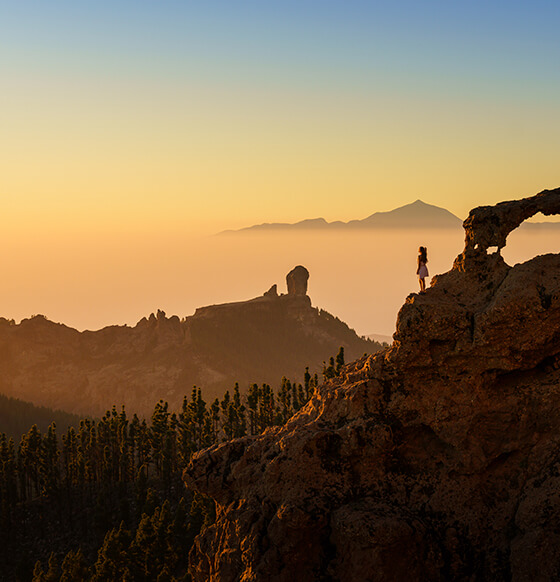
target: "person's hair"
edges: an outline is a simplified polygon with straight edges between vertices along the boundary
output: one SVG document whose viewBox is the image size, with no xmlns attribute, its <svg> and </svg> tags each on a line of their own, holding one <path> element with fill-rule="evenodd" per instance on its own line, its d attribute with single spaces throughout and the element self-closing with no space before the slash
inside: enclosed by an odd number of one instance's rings
<svg viewBox="0 0 560 582">
<path fill-rule="evenodd" d="M 428 262 L 427 255 L 427 248 L 423 246 L 420 246 L 419 249 L 419 257 L 422 262 L 426 263 Z"/>
</svg>

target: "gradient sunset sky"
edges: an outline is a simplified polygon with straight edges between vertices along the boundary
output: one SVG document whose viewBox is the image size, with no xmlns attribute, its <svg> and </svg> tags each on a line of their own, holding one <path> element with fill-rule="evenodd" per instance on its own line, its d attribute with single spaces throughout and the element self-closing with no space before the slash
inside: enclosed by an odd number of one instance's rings
<svg viewBox="0 0 560 582">
<path fill-rule="evenodd" d="M 560 185 L 560 4 L 556 1 L 417 1 L 385 2 L 309 0 L 257 1 L 19 1 L 0 4 L 1 103 L 0 176 L 4 236 L 40 231 L 54 235 L 126 231 L 210 233 L 267 221 L 293 221 L 320 216 L 329 220 L 362 218 L 378 210 L 388 210 L 418 199 L 444 207 L 463 218 L 471 207 L 527 195 Z"/>
</svg>

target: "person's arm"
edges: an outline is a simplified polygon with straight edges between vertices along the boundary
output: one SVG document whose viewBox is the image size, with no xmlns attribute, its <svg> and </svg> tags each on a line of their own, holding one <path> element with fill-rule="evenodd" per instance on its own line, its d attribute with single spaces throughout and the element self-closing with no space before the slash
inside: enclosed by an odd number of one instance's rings
<svg viewBox="0 0 560 582">
<path fill-rule="evenodd" d="M 419 275 L 420 267 L 420 256 L 418 256 L 417 263 L 417 269 L 416 274 Z"/>
</svg>

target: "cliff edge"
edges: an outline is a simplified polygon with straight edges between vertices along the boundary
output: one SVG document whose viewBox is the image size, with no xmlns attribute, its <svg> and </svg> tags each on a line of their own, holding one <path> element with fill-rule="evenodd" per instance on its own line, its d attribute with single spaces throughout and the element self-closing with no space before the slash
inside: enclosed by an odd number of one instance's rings
<svg viewBox="0 0 560 582">
<path fill-rule="evenodd" d="M 551 580 L 560 578 L 560 332 L 560 256 L 548 254 L 510 268 L 499 254 L 510 231 L 537 212 L 560 214 L 560 188 L 528 198 L 474 209 L 464 223 L 467 244 L 449 272 L 434 278 L 426 294 L 409 296 L 400 311 L 393 346 L 345 367 L 343 375 L 319 387 L 310 403 L 284 426 L 267 430 L 264 434 L 217 445 L 194 456 L 184 475 L 186 485 L 216 499 L 218 519 L 197 538 L 189 559 L 194 582 L 323 580 L 348 582 L 380 580 Z"/>
</svg>

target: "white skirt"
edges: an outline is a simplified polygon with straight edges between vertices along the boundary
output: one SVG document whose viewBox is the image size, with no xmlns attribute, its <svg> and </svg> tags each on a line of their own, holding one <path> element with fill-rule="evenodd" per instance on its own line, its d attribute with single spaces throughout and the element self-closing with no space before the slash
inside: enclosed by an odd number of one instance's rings
<svg viewBox="0 0 560 582">
<path fill-rule="evenodd" d="M 418 277 L 421 279 L 429 276 L 428 270 L 426 265 L 421 265 L 418 272 Z"/>
</svg>

